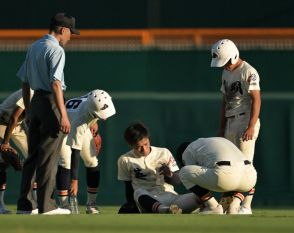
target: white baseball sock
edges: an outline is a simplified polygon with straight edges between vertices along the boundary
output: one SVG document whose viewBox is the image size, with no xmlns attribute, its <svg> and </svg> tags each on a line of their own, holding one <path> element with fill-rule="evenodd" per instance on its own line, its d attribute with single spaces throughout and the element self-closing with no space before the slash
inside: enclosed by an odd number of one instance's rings
<svg viewBox="0 0 294 233">
<path fill-rule="evenodd" d="M 250 209 L 251 208 L 251 204 L 253 199 L 253 195 L 247 195 L 244 200 L 242 204 L 242 206 L 244 206 L 246 208 Z"/>
<path fill-rule="evenodd" d="M 211 197 L 211 198 L 204 202 L 207 207 L 212 208 L 216 208 L 218 205 L 219 204 L 214 197 Z"/>
</svg>

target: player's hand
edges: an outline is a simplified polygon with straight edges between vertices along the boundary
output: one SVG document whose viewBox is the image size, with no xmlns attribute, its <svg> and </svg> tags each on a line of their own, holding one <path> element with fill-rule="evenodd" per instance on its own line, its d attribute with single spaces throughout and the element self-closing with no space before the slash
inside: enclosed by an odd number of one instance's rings
<svg viewBox="0 0 294 233">
<path fill-rule="evenodd" d="M 173 174 L 170 169 L 168 165 L 164 164 L 162 164 L 162 165 L 159 169 L 159 173 L 160 175 L 164 175 L 164 177 L 169 177 L 169 178 L 173 176 Z"/>
<path fill-rule="evenodd" d="M 242 138 L 244 142 L 245 141 L 252 140 L 254 135 L 254 127 L 248 127 L 244 134 Z"/>
<path fill-rule="evenodd" d="M 99 129 L 97 122 L 97 120 L 95 123 L 90 126 L 90 130 L 94 138 L 98 133 L 98 129 Z"/>
<path fill-rule="evenodd" d="M 102 145 L 102 139 L 100 135 L 101 134 L 98 134 L 94 137 L 93 138 L 94 142 L 97 156 L 98 156 Z"/>
<path fill-rule="evenodd" d="M 11 148 L 9 143 L 2 143 L 0 146 L 1 151 L 5 151 L 10 149 Z"/>
<path fill-rule="evenodd" d="M 71 180 L 71 184 L 70 193 L 71 196 L 77 196 L 78 190 L 78 180 Z"/>
<path fill-rule="evenodd" d="M 70 122 L 67 116 L 63 117 L 61 117 L 60 126 L 60 131 L 64 133 L 65 134 L 69 134 L 70 132 L 70 126 L 71 128 Z"/>
</svg>

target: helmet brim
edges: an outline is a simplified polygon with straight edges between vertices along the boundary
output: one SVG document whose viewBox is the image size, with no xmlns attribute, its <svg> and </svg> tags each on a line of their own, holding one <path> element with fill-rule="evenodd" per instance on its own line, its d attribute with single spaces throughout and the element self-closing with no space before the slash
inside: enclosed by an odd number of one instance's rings
<svg viewBox="0 0 294 233">
<path fill-rule="evenodd" d="M 211 63 L 211 67 L 222 67 L 227 63 L 229 59 L 227 60 L 221 60 L 216 58 L 212 58 Z"/>
<path fill-rule="evenodd" d="M 116 111 L 114 105 L 112 104 L 106 109 L 101 111 L 101 110 L 97 112 L 96 113 L 100 119 L 106 120 L 108 118 L 114 115 L 115 115 Z"/>
</svg>

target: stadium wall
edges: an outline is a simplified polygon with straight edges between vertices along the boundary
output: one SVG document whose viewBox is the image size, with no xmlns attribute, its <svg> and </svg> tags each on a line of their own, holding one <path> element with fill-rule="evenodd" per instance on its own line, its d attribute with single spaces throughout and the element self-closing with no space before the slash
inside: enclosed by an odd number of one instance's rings
<svg viewBox="0 0 294 233">
<path fill-rule="evenodd" d="M 193 140 L 199 137 L 206 137 L 215 136 L 218 130 L 221 95 L 219 91 L 221 70 L 210 68 L 210 51 L 195 50 L 191 51 L 154 51 L 112 52 L 66 52 L 66 63 L 65 74 L 68 87 L 66 97 L 76 96 L 98 88 L 108 90 L 112 96 L 117 110 L 117 114 L 105 122 L 101 122 L 100 127 L 103 143 L 102 150 L 99 156 L 102 176 L 98 200 L 99 204 L 115 205 L 124 202 L 124 187 L 117 179 L 117 171 L 116 162 L 118 157 L 129 149 L 123 140 L 123 133 L 128 124 L 135 120 L 141 120 L 150 128 L 152 144 L 156 146 L 167 147 L 173 152 L 182 141 Z M 258 51 L 241 51 L 242 57 L 254 66 L 258 71 L 261 77 L 262 99 L 261 124 L 261 132 L 257 142 L 254 162 L 258 172 L 257 194 L 254 203 L 260 206 L 271 206 L 294 205 L 293 197 L 294 193 L 294 159 L 293 155 L 294 125 L 294 100 L 292 76 L 294 51 Z M 26 55 L 22 52 L 0 52 L 0 66 L 2 73 L 0 80 L 0 94 L 1 100 L 10 93 L 20 88 L 20 81 L 14 76 Z M 9 169 L 6 199 L 8 203 L 15 203 L 18 196 L 20 174 Z M 80 202 L 84 204 L 86 197 L 85 171 L 81 162 L 80 171 Z"/>
<path fill-rule="evenodd" d="M 294 23 L 293 18 L 293 13 L 294 2 L 290 0 L 276 1 L 275 0 L 261 1 L 249 0 L 237 6 L 232 0 L 215 1 L 203 1 L 187 0 L 183 1 L 173 0 L 130 0 L 122 1 L 112 0 L 104 1 L 90 0 L 78 1 L 73 4 L 68 0 L 61 1 L 57 0 L 45 1 L 34 0 L 26 1 L 19 1 L 3 1 L 1 5 L 2 12 L 0 16 L 0 28 L 47 28 L 49 17 L 60 11 L 65 11 L 73 15 L 77 18 L 77 24 L 78 28 L 154 28 L 215 27 L 293 27 Z"/>
</svg>

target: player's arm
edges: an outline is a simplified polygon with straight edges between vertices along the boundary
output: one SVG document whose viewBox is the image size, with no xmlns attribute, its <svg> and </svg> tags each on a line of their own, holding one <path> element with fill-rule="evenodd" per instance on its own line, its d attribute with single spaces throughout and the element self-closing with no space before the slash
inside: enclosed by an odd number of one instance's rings
<svg viewBox="0 0 294 233">
<path fill-rule="evenodd" d="M 22 115 L 24 111 L 24 109 L 18 106 L 14 109 L 14 110 L 9 119 L 9 121 L 5 131 L 4 137 L 3 141 L 1 145 L 1 150 L 5 150 L 9 148 L 10 148 L 10 146 L 9 141 L 12 133 Z"/>
<path fill-rule="evenodd" d="M 78 190 L 78 173 L 79 165 L 80 155 L 80 151 L 75 149 L 72 149 L 71 160 L 71 184 L 70 195 L 75 196 L 77 196 Z"/>
<path fill-rule="evenodd" d="M 223 95 L 221 107 L 220 120 L 220 127 L 218 135 L 220 137 L 224 137 L 225 123 L 226 125 L 225 110 L 226 103 L 225 100 L 225 96 Z"/>
<path fill-rule="evenodd" d="M 257 121 L 259 117 L 261 104 L 261 100 L 260 91 L 258 90 L 252 90 L 251 89 L 250 94 L 252 101 L 251 110 L 251 114 L 249 122 L 248 127 L 243 136 L 243 139 L 244 141 L 251 140 L 253 139 L 255 126 Z"/>
<path fill-rule="evenodd" d="M 165 183 L 166 182 L 170 184 L 175 185 L 176 185 L 181 183 L 178 173 L 178 171 L 172 172 L 167 164 L 162 164 L 162 165 L 159 169 L 159 174 L 165 175 L 164 176 Z"/>
<path fill-rule="evenodd" d="M 181 181 L 179 177 L 178 172 L 173 172 L 171 177 L 166 177 L 166 176 L 164 177 L 166 182 L 173 185 L 177 185 L 181 184 Z"/>
<path fill-rule="evenodd" d="M 70 131 L 70 123 L 65 106 L 64 102 L 64 98 L 63 93 L 61 86 L 61 82 L 58 80 L 54 80 L 51 84 L 52 89 L 57 107 L 61 115 L 60 124 L 60 131 L 61 131 L 66 134 L 68 134 Z"/>
</svg>

